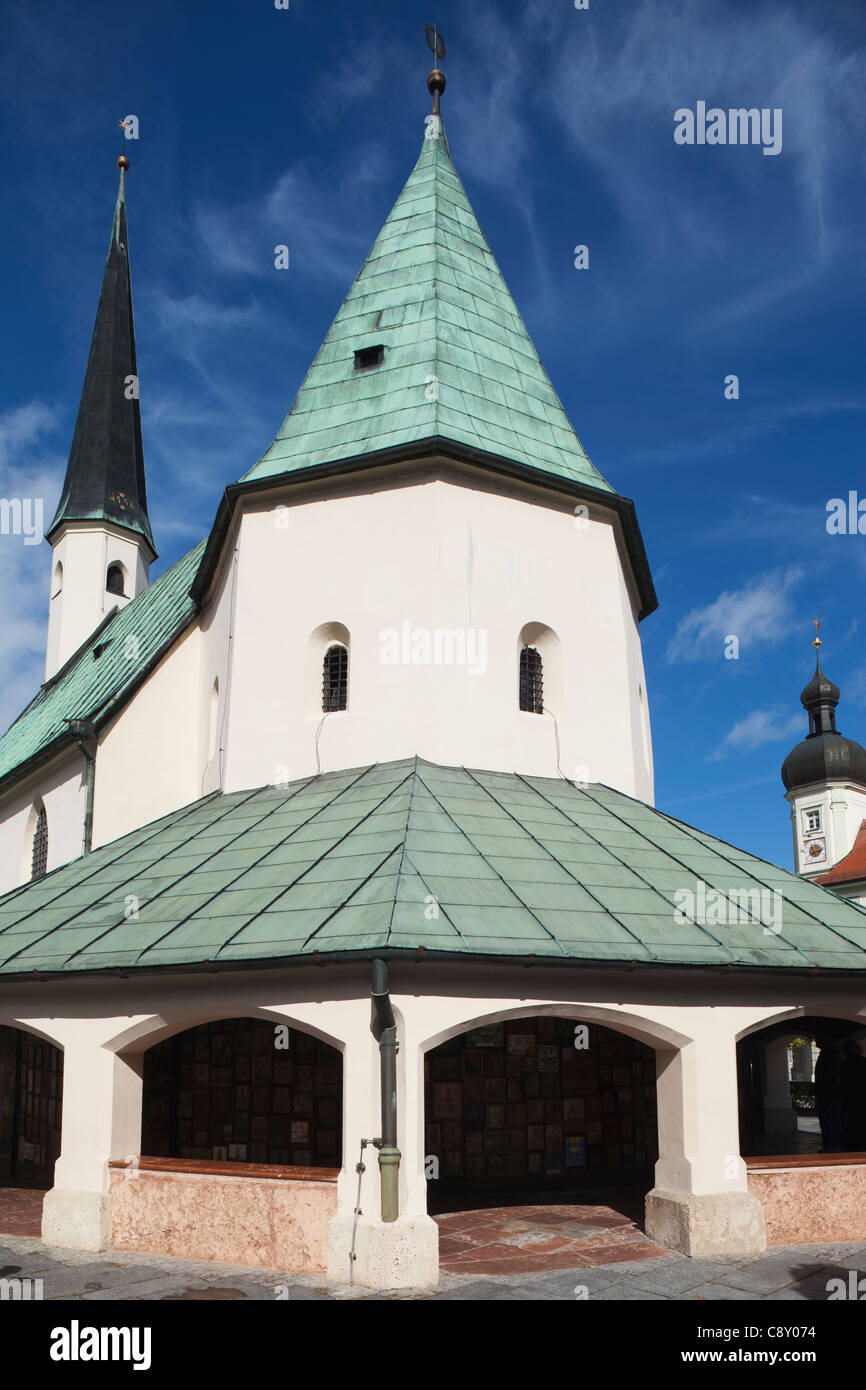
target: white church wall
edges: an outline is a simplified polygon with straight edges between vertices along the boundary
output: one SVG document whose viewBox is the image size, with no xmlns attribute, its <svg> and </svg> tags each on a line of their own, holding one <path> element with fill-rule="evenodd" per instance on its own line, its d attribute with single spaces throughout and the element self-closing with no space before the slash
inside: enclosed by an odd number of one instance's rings
<svg viewBox="0 0 866 1390">
<path fill-rule="evenodd" d="M 30 880 L 33 839 L 39 804 L 44 805 L 47 820 L 48 838 L 47 870 L 51 870 L 79 856 L 82 852 L 85 799 L 84 777 L 85 761 L 76 748 L 59 760 L 40 769 L 23 783 L 11 788 L 0 800 L 0 894 Z"/>
<path fill-rule="evenodd" d="M 314 498 L 247 511 L 240 526 L 224 788 L 234 790 L 315 773 L 318 755 L 322 771 L 420 755 L 432 761 L 473 767 L 602 781 L 651 801 L 652 777 L 638 687 L 645 687 L 637 627 L 610 517 L 593 510 L 582 529 L 567 498 L 542 503 L 430 477 L 421 483 Z M 520 712 L 518 700 L 519 637 L 528 624 L 554 633 L 559 653 L 550 668 L 557 717 Z M 321 715 L 321 634 L 333 625 L 349 634 L 350 659 L 347 710 Z"/>
<path fill-rule="evenodd" d="M 201 635 L 196 624 L 182 635 L 169 653 L 101 737 L 95 773 L 93 843 L 95 848 L 202 797 L 203 747 L 209 711 L 200 684 Z"/>
</svg>

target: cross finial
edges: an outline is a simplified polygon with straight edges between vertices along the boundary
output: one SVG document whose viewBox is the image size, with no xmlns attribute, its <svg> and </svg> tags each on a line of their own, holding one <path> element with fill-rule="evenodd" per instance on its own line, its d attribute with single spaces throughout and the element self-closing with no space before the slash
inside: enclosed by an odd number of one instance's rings
<svg viewBox="0 0 866 1390">
<path fill-rule="evenodd" d="M 815 637 L 812 643 L 816 650 L 817 655 L 818 650 L 823 643 L 818 634 L 821 624 L 819 619 L 816 616 L 813 620 L 815 631 Z"/>
</svg>

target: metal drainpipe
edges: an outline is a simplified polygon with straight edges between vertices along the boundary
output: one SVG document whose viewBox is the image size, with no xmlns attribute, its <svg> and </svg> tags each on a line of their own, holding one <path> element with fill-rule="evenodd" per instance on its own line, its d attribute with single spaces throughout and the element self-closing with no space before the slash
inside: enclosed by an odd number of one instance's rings
<svg viewBox="0 0 866 1390">
<path fill-rule="evenodd" d="M 83 830 L 83 855 L 91 853 L 92 842 L 93 806 L 95 774 L 95 756 L 84 746 L 84 739 L 93 739 L 96 735 L 95 727 L 91 722 L 82 720 L 69 720 L 70 731 L 75 738 L 79 749 L 86 762 L 85 785 L 85 810 Z"/>
<path fill-rule="evenodd" d="M 372 1030 L 379 1041 L 380 1059 L 381 1121 L 381 1137 L 373 1142 L 379 1154 L 381 1197 L 381 1216 L 384 1223 L 396 1221 L 399 1214 L 399 1176 L 400 1152 L 397 1146 L 397 1091 L 396 1058 L 398 1048 L 395 1022 L 389 994 L 389 972 L 387 963 L 382 958 L 374 958 L 372 962 L 371 996 L 375 1014 L 375 1025 Z"/>
</svg>

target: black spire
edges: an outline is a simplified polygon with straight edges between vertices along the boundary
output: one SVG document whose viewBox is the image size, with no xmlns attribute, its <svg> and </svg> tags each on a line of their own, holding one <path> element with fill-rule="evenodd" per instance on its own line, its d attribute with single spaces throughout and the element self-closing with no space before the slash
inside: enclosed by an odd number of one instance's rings
<svg viewBox="0 0 866 1390">
<path fill-rule="evenodd" d="M 128 250 L 124 178 L 129 161 L 122 155 L 118 162 L 121 172 L 110 242 L 79 408 L 61 497 L 57 512 L 46 536 L 49 541 L 61 523 L 68 521 L 105 521 L 144 536 L 155 557 L 156 553 L 148 517 Z"/>
</svg>

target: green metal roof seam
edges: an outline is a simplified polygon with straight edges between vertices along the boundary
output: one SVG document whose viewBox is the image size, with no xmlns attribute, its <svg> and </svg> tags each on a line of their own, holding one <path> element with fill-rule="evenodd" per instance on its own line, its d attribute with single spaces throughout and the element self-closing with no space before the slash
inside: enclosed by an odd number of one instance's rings
<svg viewBox="0 0 866 1390">
<path fill-rule="evenodd" d="M 563 954 L 567 954 L 563 945 L 556 936 L 541 920 L 516 891 L 512 885 L 506 883 L 506 881 L 490 862 L 486 855 L 476 849 L 476 850 L 500 880 L 505 883 L 514 896 L 538 923 Z M 465 832 L 436 795 L 430 788 L 428 784 L 424 783 L 425 787 L 439 804 L 445 815 L 455 824 L 462 835 L 476 848 L 471 837 Z"/>
<path fill-rule="evenodd" d="M 677 905 L 673 902 L 662 892 L 647 881 L 636 866 L 615 853 L 609 844 L 604 846 L 608 853 L 612 855 L 621 863 L 644 882 L 650 890 L 658 895 L 674 910 Z M 692 921 L 694 925 L 712 940 L 736 962 L 739 958 L 735 952 L 723 941 L 708 929 L 707 925 Z M 582 794 L 587 795 L 589 800 L 594 800 L 585 788 L 581 788 Z M 521 774 L 517 774 L 522 780 L 527 781 Z M 580 827 L 586 831 L 585 826 Z M 596 841 L 601 845 L 602 841 Z M 671 857 L 668 851 L 664 851 Z M 590 830 L 585 832 L 591 834 Z"/>
<path fill-rule="evenodd" d="M 799 906 L 801 910 L 805 912 L 807 916 L 812 916 L 814 920 L 827 930 L 833 931 L 835 935 L 840 936 L 842 940 L 848 941 L 842 934 L 830 925 L 824 922 L 822 922 L 805 908 L 786 897 L 786 895 L 780 892 L 780 896 L 792 906 L 796 908 Z M 671 823 L 676 825 L 678 828 L 682 828 L 688 831 L 692 829 L 686 825 L 686 824 L 675 819 L 664 812 L 659 812 L 659 815 Z M 716 856 L 725 860 L 736 867 L 736 860 L 726 855 L 722 854 L 717 850 L 712 851 Z M 754 878 L 756 882 L 769 889 L 772 891 L 780 891 L 778 890 L 773 890 L 771 885 L 758 878 L 753 872 L 750 876 Z M 859 904 L 852 903 L 850 899 L 840 899 L 850 906 L 859 907 L 866 917 L 866 908 Z M 801 954 L 805 955 L 795 943 L 786 941 L 786 944 Z M 750 855 L 748 855 L 750 862 L 761 863 L 766 862 Z M 725 844 L 727 843 L 719 839 L 718 844 Z M 693 834 L 690 838 L 697 838 L 697 836 Z M 670 854 L 669 850 L 664 852 Z M 618 793 L 618 795 L 623 795 L 622 793 Z M 733 848 L 732 846 L 728 846 L 729 848 Z M 801 882 L 805 880 L 797 880 Z M 833 895 L 837 897 L 841 895 Z M 691 869 L 689 872 L 693 872 Z"/>
<path fill-rule="evenodd" d="M 72 923 L 75 919 L 81 915 L 81 907 L 75 906 L 69 918 L 65 921 L 60 923 L 49 929 L 47 935 L 51 935 L 55 932 L 65 929 L 68 924 Z M 92 876 L 90 877 L 98 877 L 99 873 L 106 866 L 100 862 L 99 864 L 94 865 Z M 120 923 L 112 923 L 105 931 L 95 938 L 97 940 L 115 928 L 115 926 L 120 925 Z M 223 813 L 223 817 L 227 817 L 232 814 L 235 808 L 234 804 L 226 807 Z M 203 802 L 200 801 L 194 804 L 189 808 L 190 812 L 199 810 Z M 10 929 L 8 927 L 0 928 L 0 944 L 2 944 L 4 934 Z M 21 947 L 21 951 L 13 953 L 11 957 L 7 957 L 7 959 L 14 959 L 16 955 L 22 954 L 26 947 Z M 254 791 L 245 795 L 245 799 L 250 800 L 258 793 Z M 147 838 L 143 843 L 148 843 L 149 841 L 158 837 L 158 831 L 157 833 Z M 57 899 L 52 899 L 52 904 L 59 901 L 60 898 L 64 896 L 64 893 L 59 894 Z M 47 905 L 43 904 L 37 911 L 44 911 Z M 78 952 L 77 951 L 72 953 L 69 959 L 73 959 Z M 22 918 L 17 921 L 14 925 L 16 926 L 20 925 L 20 921 L 26 920 Z M 206 800 L 210 800 L 214 799 L 214 794 L 213 794 Z M 76 883 L 75 888 L 81 887 L 80 883 Z M 55 873 L 61 872 L 61 870 L 54 870 Z M 116 861 L 108 860 L 109 864 Z M 99 854 L 98 850 L 92 853 Z M 154 896 L 159 897 L 160 893 Z M 0 903 L 4 900 L 0 899 Z M 123 856 L 118 856 L 119 858 Z M 73 861 L 74 863 L 78 861 Z"/>
<path fill-rule="evenodd" d="M 626 933 L 640 945 L 641 949 L 647 950 L 653 958 L 658 959 L 657 955 L 647 943 L 641 941 L 633 931 L 620 918 L 617 914 L 603 904 L 589 886 L 579 880 L 566 865 L 558 865 L 586 892 L 599 904 L 600 909 L 613 917 Z M 488 789 L 484 788 L 487 793 L 506 814 L 510 816 L 533 841 L 555 862 L 559 863 L 551 852 L 532 835 L 513 813 L 496 798 Z M 474 774 L 467 769 L 468 774 L 474 778 Z M 479 783 L 482 788 L 484 783 Z"/>
</svg>

